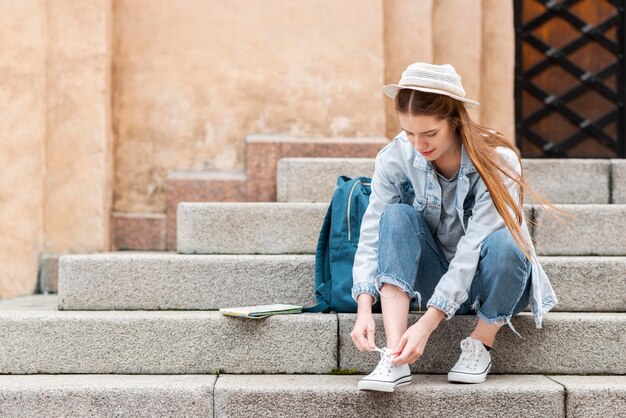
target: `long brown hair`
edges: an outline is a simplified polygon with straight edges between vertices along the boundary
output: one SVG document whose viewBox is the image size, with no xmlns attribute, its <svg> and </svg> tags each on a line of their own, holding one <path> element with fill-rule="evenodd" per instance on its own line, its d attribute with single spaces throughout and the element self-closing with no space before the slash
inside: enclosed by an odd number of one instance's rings
<svg viewBox="0 0 626 418">
<path fill-rule="evenodd" d="M 396 97 L 395 106 L 397 113 L 416 115 L 432 115 L 442 119 L 447 119 L 450 126 L 460 138 L 473 164 L 486 186 L 497 210 L 515 240 L 527 258 L 530 259 L 530 246 L 525 242 L 522 231 L 524 191 L 528 193 L 533 200 L 548 207 L 553 210 L 548 212 L 555 218 L 564 223 L 557 215 L 550 212 L 558 212 L 566 217 L 575 218 L 573 214 L 557 207 L 544 196 L 532 190 L 525 181 L 523 167 L 519 176 L 494 150 L 498 146 L 506 147 L 514 151 L 521 166 L 521 154 L 517 147 L 499 132 L 474 122 L 470 117 L 463 103 L 445 95 L 418 91 L 411 89 L 400 89 Z M 519 201 L 515 202 L 502 180 L 498 171 L 518 184 Z M 532 226 L 537 223 L 533 220 L 527 220 Z"/>
</svg>

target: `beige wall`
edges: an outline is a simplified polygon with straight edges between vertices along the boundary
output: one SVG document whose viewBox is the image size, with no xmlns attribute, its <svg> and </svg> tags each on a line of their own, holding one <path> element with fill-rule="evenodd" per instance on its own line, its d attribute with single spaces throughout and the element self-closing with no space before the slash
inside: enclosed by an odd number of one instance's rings
<svg viewBox="0 0 626 418">
<path fill-rule="evenodd" d="M 169 0 L 115 1 L 115 86 L 114 99 L 116 139 L 115 211 L 161 212 L 165 211 L 164 181 L 170 169 L 244 170 L 244 138 L 247 133 L 284 133 L 296 135 L 380 135 L 384 130 L 383 98 L 379 90 L 383 77 L 383 37 L 382 0 L 262 0 L 205 0 L 187 1 L 175 8 Z"/>
<path fill-rule="evenodd" d="M 0 159 L 0 296 L 6 297 L 33 292 L 35 283 L 38 257 L 43 237 L 43 185 L 45 170 L 46 95 L 45 11 L 41 0 L 20 1 L 2 0 L 0 4 L 0 81 Z"/>
<path fill-rule="evenodd" d="M 0 171 L 0 299 L 34 291 L 38 255 L 44 253 L 108 251 L 111 211 L 164 212 L 165 206 L 163 184 L 169 169 L 244 170 L 244 137 L 252 132 L 323 136 L 394 136 L 399 130 L 391 100 L 382 94 L 381 85 L 397 81 L 406 66 L 415 61 L 453 64 L 461 74 L 469 97 L 482 102 L 472 117 L 513 137 L 513 30 L 512 3 L 495 0 L 243 0 L 189 0 L 178 2 L 163 0 L 0 0 Z"/>
<path fill-rule="evenodd" d="M 2 0 L 0 4 L 0 81 L 0 134 L 0 299 L 31 293 L 35 290 L 39 255 L 43 253 L 104 251 L 109 248 L 109 224 L 112 196 L 112 140 L 110 114 L 110 46 L 111 0 L 56 0 L 52 2 L 41 0 Z"/>
<path fill-rule="evenodd" d="M 46 173 L 44 181 L 44 252 L 52 253 L 65 252 L 93 252 L 107 250 L 109 246 L 109 225 L 112 197 L 112 140 L 110 107 L 111 87 L 111 26 L 112 8 L 110 0 L 55 0 L 47 2 L 47 35 L 46 148 Z"/>
</svg>

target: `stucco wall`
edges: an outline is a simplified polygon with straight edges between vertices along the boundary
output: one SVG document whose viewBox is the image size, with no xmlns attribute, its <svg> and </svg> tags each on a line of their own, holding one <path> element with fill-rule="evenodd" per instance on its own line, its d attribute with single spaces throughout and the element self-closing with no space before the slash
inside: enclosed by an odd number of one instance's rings
<svg viewBox="0 0 626 418">
<path fill-rule="evenodd" d="M 110 0 L 57 0 L 46 2 L 47 16 L 46 148 L 46 162 L 44 182 L 45 199 L 44 212 L 44 253 L 106 251 L 109 247 L 109 225 L 112 196 L 113 146 L 111 116 L 111 18 L 112 6 Z"/>
<path fill-rule="evenodd" d="M 165 206 L 163 184 L 169 169 L 243 170 L 245 136 L 254 132 L 322 136 L 394 136 L 399 129 L 391 100 L 382 95 L 381 86 L 396 81 L 409 63 L 420 60 L 439 64 L 451 62 L 461 74 L 468 95 L 482 104 L 471 116 L 513 138 L 513 78 L 514 58 L 512 2 L 493 0 L 228 0 L 189 0 L 177 2 L 162 0 L 0 0 L 0 161 L 0 299 L 33 292 L 36 283 L 38 256 L 43 253 L 108 251 L 111 212 L 164 212 Z"/>
<path fill-rule="evenodd" d="M 52 2 L 41 0 L 0 1 L 0 137 L 0 299 L 32 293 L 36 287 L 38 260 L 41 253 L 106 251 L 109 247 L 109 225 L 112 197 L 112 140 L 110 110 L 110 38 L 111 4 L 109 0 L 56 0 Z"/>
<path fill-rule="evenodd" d="M 379 135 L 384 132 L 383 98 L 379 91 L 383 78 L 383 31 L 382 0 L 263 0 L 208 0 L 187 1 L 174 8 L 169 0 L 115 1 L 115 73 L 114 109 L 117 143 L 115 154 L 115 211 L 163 212 L 165 208 L 164 181 L 169 169 L 244 170 L 244 136 L 249 133 L 280 133 L 298 135 L 330 135 L 334 136 Z"/>
<path fill-rule="evenodd" d="M 45 110 L 46 106 L 45 93 L 46 86 L 45 23 L 46 15 L 41 1 L 32 0 L 17 2 L 2 0 L 0 4 L 0 123 L 0 242 L 0 296 L 5 297 L 30 293 L 34 290 L 37 268 L 37 260 L 43 237 L 43 189 L 45 158 L 45 137 L 46 125 Z"/>
</svg>

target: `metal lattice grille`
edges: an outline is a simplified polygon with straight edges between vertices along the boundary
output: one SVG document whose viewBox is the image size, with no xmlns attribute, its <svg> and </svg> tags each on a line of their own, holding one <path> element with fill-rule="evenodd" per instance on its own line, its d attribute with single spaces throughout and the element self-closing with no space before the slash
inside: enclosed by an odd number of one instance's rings
<svg viewBox="0 0 626 418">
<path fill-rule="evenodd" d="M 623 0 L 565 0 L 559 1 L 515 0 L 516 58 L 515 76 L 516 126 L 517 144 L 525 157 L 626 157 L 625 113 L 624 20 Z"/>
</svg>

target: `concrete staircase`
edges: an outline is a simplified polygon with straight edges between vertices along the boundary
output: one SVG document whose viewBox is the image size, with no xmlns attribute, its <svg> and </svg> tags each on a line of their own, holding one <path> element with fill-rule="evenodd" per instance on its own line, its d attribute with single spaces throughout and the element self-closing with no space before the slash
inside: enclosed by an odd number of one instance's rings
<svg viewBox="0 0 626 418">
<path fill-rule="evenodd" d="M 308 314 L 277 316 L 255 321 L 221 316 L 215 309 L 226 306 L 281 302 L 308 305 L 315 303 L 313 292 L 314 250 L 321 223 L 338 175 L 373 175 L 373 159 L 287 158 L 277 164 L 277 202 L 219 203 L 180 203 L 177 215 L 177 252 L 118 252 L 103 254 L 62 256 L 59 262 L 59 295 L 38 295 L 0 302 L 0 416 L 461 416 L 626 416 L 626 166 L 622 160 L 523 160 L 529 183 L 577 216 L 567 228 L 547 217 L 541 207 L 530 202 L 525 205 L 526 217 L 540 222 L 531 232 L 540 246 L 542 263 L 561 302 L 545 317 L 542 329 L 536 329 L 530 311 L 523 312 L 511 320 L 523 341 L 506 326 L 499 332 L 492 354 L 494 365 L 486 383 L 475 385 L 449 384 L 445 375 L 458 357 L 460 340 L 470 333 L 477 317 L 456 315 L 433 332 L 423 357 L 412 365 L 413 383 L 391 394 L 358 392 L 359 373 L 369 373 L 379 359 L 377 353 L 359 353 L 348 337 L 356 318 L 354 314 Z M 377 313 L 377 344 L 384 345 L 382 317 Z M 412 312 L 408 323 L 413 324 L 421 314 Z"/>
</svg>

